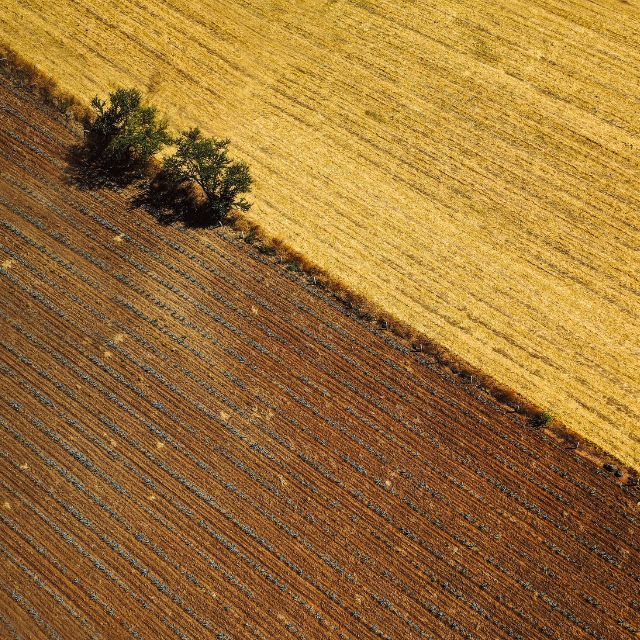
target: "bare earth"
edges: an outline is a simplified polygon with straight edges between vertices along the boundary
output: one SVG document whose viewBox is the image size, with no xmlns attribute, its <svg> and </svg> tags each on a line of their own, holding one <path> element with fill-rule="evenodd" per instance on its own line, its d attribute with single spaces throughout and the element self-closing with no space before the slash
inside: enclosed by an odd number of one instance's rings
<svg viewBox="0 0 640 640">
<path fill-rule="evenodd" d="M 0 365 L 2 392 L 0 411 L 0 638 L 192 638 L 299 638 L 632 639 L 640 634 L 640 494 L 482 396 L 345 314 L 329 300 L 224 231 L 197 231 L 158 226 L 148 214 L 130 207 L 131 192 L 83 191 L 68 184 L 64 156 L 74 137 L 63 123 L 9 86 L 0 89 Z"/>
<path fill-rule="evenodd" d="M 121 84 L 145 87 L 178 125 L 199 124 L 216 135 L 230 136 L 258 178 L 254 219 L 354 289 L 563 420 L 571 428 L 640 469 L 640 301 L 638 296 L 640 181 L 640 6 L 638 0 L 375 0 L 300 1 L 262 0 L 145 0 L 113 3 L 100 0 L 0 0 L 0 37 L 83 100 Z"/>
</svg>

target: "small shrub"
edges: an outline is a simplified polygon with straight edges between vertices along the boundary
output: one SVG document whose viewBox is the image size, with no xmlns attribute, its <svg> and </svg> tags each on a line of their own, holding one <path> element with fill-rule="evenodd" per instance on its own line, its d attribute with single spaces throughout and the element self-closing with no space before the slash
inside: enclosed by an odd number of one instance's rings
<svg viewBox="0 0 640 640">
<path fill-rule="evenodd" d="M 548 426 L 554 421 L 554 416 L 548 411 L 544 411 L 535 418 L 535 424 L 540 427 L 544 426 Z"/>
<path fill-rule="evenodd" d="M 274 248 L 268 245 L 259 245 L 258 249 L 260 253 L 265 255 L 272 256 L 276 254 L 276 252 Z"/>
<path fill-rule="evenodd" d="M 249 232 L 244 236 L 244 239 L 245 243 L 249 244 L 253 244 L 257 241 L 258 237 L 258 233 L 256 229 L 255 228 L 251 228 Z"/>
</svg>

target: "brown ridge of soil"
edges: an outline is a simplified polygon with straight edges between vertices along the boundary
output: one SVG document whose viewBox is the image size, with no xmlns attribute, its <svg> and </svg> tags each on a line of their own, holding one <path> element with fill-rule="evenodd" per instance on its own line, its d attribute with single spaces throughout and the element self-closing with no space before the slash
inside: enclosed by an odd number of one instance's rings
<svg viewBox="0 0 640 640">
<path fill-rule="evenodd" d="M 134 191 L 82 190 L 70 183 L 65 157 L 78 134 L 33 98 L 8 82 L 0 88 L 0 367 L 4 399 L 0 405 L 0 553 L 0 637 L 55 638 L 478 638 L 635 638 L 640 632 L 640 495 L 628 476 L 617 477 L 556 438 L 398 342 L 347 314 L 333 298 L 248 246 L 230 229 L 199 231 L 159 225 L 131 205 Z"/>
</svg>

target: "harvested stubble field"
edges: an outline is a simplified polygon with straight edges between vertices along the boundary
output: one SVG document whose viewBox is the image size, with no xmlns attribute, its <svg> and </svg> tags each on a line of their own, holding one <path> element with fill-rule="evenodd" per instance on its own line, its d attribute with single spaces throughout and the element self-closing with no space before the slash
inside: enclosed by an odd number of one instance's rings
<svg viewBox="0 0 640 640">
<path fill-rule="evenodd" d="M 0 369 L 2 373 L 0 480 L 0 636 L 18 638 L 305 638 L 626 639 L 640 633 L 639 492 L 522 421 L 519 416 L 344 313 L 336 303 L 225 231 L 197 231 L 158 226 L 151 217 L 130 207 L 131 192 L 92 191 L 70 186 L 64 156 L 76 138 L 62 121 L 10 85 L 0 88 L 0 301 Z"/>
<path fill-rule="evenodd" d="M 640 13 L 638 0 L 385 0 L 289 1 L 145 0 L 112 3 L 101 0 L 0 0 L 0 37 L 83 100 L 120 84 L 146 87 L 177 124 L 198 124 L 211 133 L 230 136 L 259 179 L 252 216 L 267 230 L 385 309 L 562 419 L 570 427 L 640 469 L 639 347 L 640 323 L 637 276 L 640 92 Z"/>
</svg>

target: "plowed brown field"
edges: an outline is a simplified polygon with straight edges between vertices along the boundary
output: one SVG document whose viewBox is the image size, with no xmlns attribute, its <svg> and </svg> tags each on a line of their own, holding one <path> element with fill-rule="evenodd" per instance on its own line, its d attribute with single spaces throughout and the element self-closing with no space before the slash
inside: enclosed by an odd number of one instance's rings
<svg viewBox="0 0 640 640">
<path fill-rule="evenodd" d="M 129 206 L 130 193 L 80 191 L 66 182 L 64 154 L 75 138 L 62 122 L 9 86 L 0 89 L 0 368 L 2 375 L 0 482 L 0 636 L 4 638 L 311 638 L 621 639 L 638 637 L 640 625 L 640 528 L 637 492 L 465 385 L 348 316 L 331 301 L 223 231 L 195 231 L 158 226 L 150 216 Z"/>
</svg>

